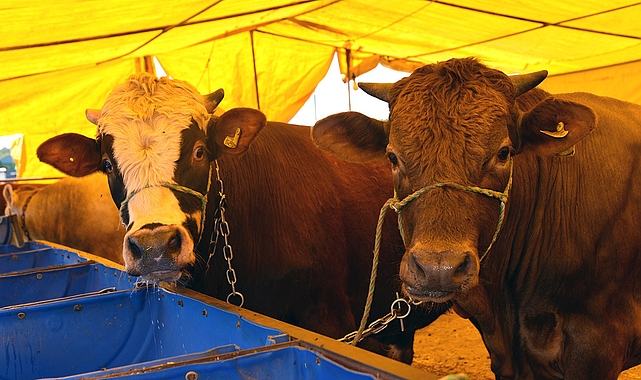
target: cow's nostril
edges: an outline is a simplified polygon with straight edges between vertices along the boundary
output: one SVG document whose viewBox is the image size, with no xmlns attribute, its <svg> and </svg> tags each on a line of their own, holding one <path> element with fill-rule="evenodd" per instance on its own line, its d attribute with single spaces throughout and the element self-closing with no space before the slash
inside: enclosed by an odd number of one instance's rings
<svg viewBox="0 0 641 380">
<path fill-rule="evenodd" d="M 142 258 L 143 252 L 137 241 L 134 238 L 130 237 L 127 239 L 127 243 L 130 251 L 132 255 L 135 260 L 138 260 Z"/>
<path fill-rule="evenodd" d="M 460 264 L 457 266 L 452 275 L 452 280 L 453 284 L 458 285 L 463 285 L 469 282 L 473 278 L 475 274 L 478 274 L 478 270 L 476 257 L 474 253 L 468 251 L 463 253 L 464 257 Z"/>
<path fill-rule="evenodd" d="M 419 281 L 425 281 L 425 279 L 429 270 L 433 268 L 433 267 L 427 265 L 426 263 L 419 261 L 419 255 L 412 255 L 410 256 L 411 268 L 415 271 L 415 275 Z"/>
<path fill-rule="evenodd" d="M 181 246 L 182 240 L 180 233 L 177 229 L 172 237 L 169 240 L 167 244 L 168 250 L 168 251 L 179 250 Z"/>
<path fill-rule="evenodd" d="M 462 262 L 456 269 L 454 273 L 455 278 L 467 275 L 469 271 L 471 263 L 471 255 L 467 254 Z"/>
</svg>

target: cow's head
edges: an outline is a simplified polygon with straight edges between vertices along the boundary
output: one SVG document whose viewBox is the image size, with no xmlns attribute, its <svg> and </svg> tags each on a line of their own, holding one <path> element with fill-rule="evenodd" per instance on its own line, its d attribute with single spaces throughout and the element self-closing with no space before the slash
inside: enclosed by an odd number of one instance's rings
<svg viewBox="0 0 641 380">
<path fill-rule="evenodd" d="M 149 280 L 174 281 L 180 277 L 183 269 L 195 262 L 194 248 L 203 231 L 205 209 L 210 181 L 210 163 L 222 154 L 239 154 L 244 152 L 266 123 L 264 115 L 258 111 L 250 109 L 232 109 L 218 118 L 211 114 L 224 95 L 221 89 L 203 98 L 189 83 L 165 77 L 158 79 L 146 73 L 133 76 L 112 91 L 101 110 L 87 110 L 87 118 L 99 127 L 96 139 L 70 133 L 57 136 L 46 141 L 37 150 L 39 159 L 69 175 L 79 177 L 97 171 L 107 174 L 112 198 L 121 211 L 121 220 L 127 230 L 123 246 L 123 257 L 127 272 Z"/>
<path fill-rule="evenodd" d="M 443 302 L 477 285 L 481 259 L 493 241 L 503 215 L 501 201 L 505 201 L 511 178 L 512 156 L 527 149 L 534 149 L 540 154 L 558 155 L 565 152 L 586 135 L 594 124 L 594 115 L 589 108 L 549 97 L 524 114 L 516 105 L 515 98 L 539 84 L 548 73 L 541 72 L 511 78 L 499 71 L 488 68 L 472 58 L 453 60 L 423 67 L 394 84 L 361 86 L 367 92 L 389 103 L 390 117 L 387 123 L 353 112 L 332 115 L 320 121 L 313 127 L 312 136 L 316 145 L 346 160 L 361 162 L 379 157 L 391 161 L 400 225 L 406 247 L 400 270 L 405 290 L 413 299 Z"/>
</svg>

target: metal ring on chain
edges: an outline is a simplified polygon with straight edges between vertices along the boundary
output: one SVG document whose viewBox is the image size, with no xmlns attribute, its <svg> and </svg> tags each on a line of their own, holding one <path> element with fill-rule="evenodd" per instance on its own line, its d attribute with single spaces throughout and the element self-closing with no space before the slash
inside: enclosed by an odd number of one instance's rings
<svg viewBox="0 0 641 380">
<path fill-rule="evenodd" d="M 229 294 L 226 299 L 226 302 L 230 304 L 234 304 L 230 301 L 230 299 L 232 296 L 236 296 L 240 298 L 240 304 L 235 306 L 242 307 L 244 303 L 244 297 L 242 294 L 242 293 L 237 292 L 233 292 Z"/>
<path fill-rule="evenodd" d="M 409 315 L 411 311 L 411 306 L 407 299 L 401 298 L 397 298 L 396 300 L 392 302 L 391 307 L 390 309 L 392 313 L 396 313 L 396 318 L 401 319 L 405 318 Z M 407 307 L 407 311 L 406 313 L 402 315 L 398 315 L 398 312 L 402 310 L 402 306 L 401 305 L 403 302 Z M 395 309 L 395 304 L 399 304 L 398 309 Z"/>
</svg>

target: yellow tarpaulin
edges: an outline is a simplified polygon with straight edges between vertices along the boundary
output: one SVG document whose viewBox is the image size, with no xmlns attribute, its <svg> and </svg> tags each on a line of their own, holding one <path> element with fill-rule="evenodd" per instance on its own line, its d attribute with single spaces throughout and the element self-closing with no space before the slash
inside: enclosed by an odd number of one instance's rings
<svg viewBox="0 0 641 380">
<path fill-rule="evenodd" d="M 501 0 L 404 1 L 310 0 L 304 1 L 266 0 L 152 1 L 138 2 L 115 0 L 107 2 L 94 0 L 22 1 L 13 0 L 0 2 L 0 135 L 23 133 L 26 158 L 22 173 L 24 177 L 58 175 L 57 171 L 39 163 L 35 157 L 35 149 L 45 139 L 59 133 L 73 131 L 93 137 L 95 127 L 84 119 L 85 108 L 99 108 L 111 89 L 141 67 L 141 58 L 156 56 L 169 75 L 191 82 L 204 94 L 222 87 L 226 92 L 221 109 L 242 106 L 260 108 L 271 120 L 288 121 L 309 97 L 328 69 L 334 53 L 338 53 L 341 70 L 346 79 L 352 79 L 381 63 L 389 67 L 408 72 L 421 65 L 455 57 L 476 56 L 491 66 L 509 73 L 528 72 L 547 69 L 551 77 L 543 83 L 555 92 L 584 90 L 639 102 L 641 46 L 641 4 L 630 1 L 559 0 L 515 1 Z"/>
</svg>

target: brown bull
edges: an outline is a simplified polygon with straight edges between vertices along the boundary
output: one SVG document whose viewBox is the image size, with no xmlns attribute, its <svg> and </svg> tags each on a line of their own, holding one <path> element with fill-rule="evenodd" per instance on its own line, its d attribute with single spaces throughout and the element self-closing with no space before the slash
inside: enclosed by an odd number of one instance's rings
<svg viewBox="0 0 641 380">
<path fill-rule="evenodd" d="M 390 120 L 384 123 L 355 113 L 336 114 L 318 122 L 313 129 L 315 144 L 343 158 L 358 162 L 384 156 L 391 162 L 396 198 L 389 203 L 399 214 L 406 250 L 400 270 L 405 292 L 416 300 L 455 301 L 461 314 L 469 315 L 479 328 L 491 356 L 493 371 L 501 378 L 536 379 L 616 379 L 621 370 L 640 364 L 641 356 L 641 170 L 641 106 L 585 93 L 551 95 L 534 87 L 547 76 L 545 71 L 511 78 L 468 57 L 426 66 L 396 84 L 363 86 L 369 92 L 390 103 Z"/>
<path fill-rule="evenodd" d="M 348 164 L 314 147 L 309 136 L 309 128 L 279 123 L 267 123 L 263 114 L 253 109 L 232 109 L 218 118 L 210 115 L 222 96 L 222 90 L 203 98 L 189 83 L 142 74 L 132 77 L 113 91 L 100 111 L 88 111 L 88 118 L 98 125 L 97 140 L 71 133 L 54 137 L 38 148 L 38 157 L 70 175 L 77 176 L 99 171 L 107 174 L 113 200 L 120 209 L 122 222 L 127 228 L 122 251 L 127 272 L 152 281 L 181 281 L 206 294 L 239 303 L 243 294 L 245 308 L 336 338 L 356 329 L 365 305 L 379 206 L 394 188 L 386 164 Z M 387 314 L 397 291 L 401 291 L 398 268 L 404 249 L 393 219 L 382 232 L 386 244 L 381 250 L 381 265 L 370 321 Z M 412 359 L 414 331 L 435 319 L 443 311 L 422 309 L 411 313 L 404 334 L 396 323 L 362 344 L 372 350 L 409 363 Z"/>
</svg>

